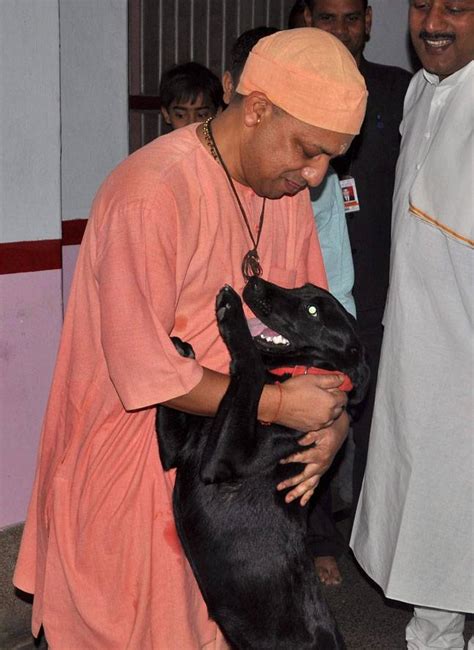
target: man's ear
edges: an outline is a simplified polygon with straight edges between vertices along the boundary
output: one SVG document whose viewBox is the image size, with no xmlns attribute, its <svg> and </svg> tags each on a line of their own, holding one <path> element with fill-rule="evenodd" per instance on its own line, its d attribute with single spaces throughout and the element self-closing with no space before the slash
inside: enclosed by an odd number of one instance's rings
<svg viewBox="0 0 474 650">
<path fill-rule="evenodd" d="M 264 93 L 258 91 L 255 91 L 244 97 L 243 103 L 244 109 L 244 117 L 245 125 L 250 127 L 257 126 L 266 117 L 271 115 L 273 108 L 273 104 Z"/>
<path fill-rule="evenodd" d="M 305 26 L 308 27 L 312 27 L 313 25 L 312 11 L 310 10 L 308 6 L 307 5 L 304 9 L 304 18 Z"/>
<path fill-rule="evenodd" d="M 166 124 L 170 125 L 171 123 L 171 121 L 168 110 L 166 108 L 162 107 L 161 106 L 160 110 L 163 118 Z"/>
<path fill-rule="evenodd" d="M 366 11 L 365 18 L 365 30 L 366 40 L 367 42 L 370 38 L 371 29 L 372 25 L 372 7 L 368 6 Z"/>
<path fill-rule="evenodd" d="M 226 70 L 222 77 L 222 84 L 224 93 L 223 94 L 223 101 L 227 104 L 229 104 L 234 94 L 234 85 L 233 81 L 232 76 L 229 70 Z"/>
</svg>

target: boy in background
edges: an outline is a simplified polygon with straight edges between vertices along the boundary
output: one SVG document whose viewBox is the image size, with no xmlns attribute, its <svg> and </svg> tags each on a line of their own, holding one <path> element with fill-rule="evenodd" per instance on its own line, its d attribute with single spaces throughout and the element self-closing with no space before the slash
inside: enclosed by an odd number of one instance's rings
<svg viewBox="0 0 474 650">
<path fill-rule="evenodd" d="M 217 114 L 222 110 L 223 89 L 220 80 L 214 73 L 204 66 L 196 62 L 190 62 L 172 67 L 163 74 L 160 83 L 159 93 L 161 104 L 161 112 L 164 120 L 173 130 L 197 122 L 203 122 L 208 118 Z"/>
</svg>

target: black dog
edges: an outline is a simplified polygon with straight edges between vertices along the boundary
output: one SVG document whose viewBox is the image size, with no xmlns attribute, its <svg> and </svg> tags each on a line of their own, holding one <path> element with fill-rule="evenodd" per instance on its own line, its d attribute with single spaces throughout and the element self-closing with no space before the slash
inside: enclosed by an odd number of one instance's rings
<svg viewBox="0 0 474 650">
<path fill-rule="evenodd" d="M 176 525 L 182 545 L 196 577 L 211 616 L 218 624 L 233 647 L 239 650 L 329 650 L 346 647 L 320 590 L 310 555 L 305 546 L 306 512 L 297 501 L 286 505 L 283 494 L 276 491 L 277 483 L 300 472 L 300 464 L 281 465 L 278 461 L 301 449 L 296 442 L 303 433 L 274 424 L 267 427 L 257 421 L 257 408 L 264 384 L 289 379 L 289 372 L 277 377 L 267 371 L 275 368 L 301 366 L 343 371 L 352 381 L 351 401 L 358 402 L 363 398 L 369 376 L 364 350 L 355 333 L 354 320 L 328 292 L 308 284 L 295 290 L 287 290 L 257 278 L 251 278 L 243 293 L 244 299 L 253 312 L 272 332 L 252 338 L 243 312 L 241 300 L 234 290 L 227 286 L 220 291 L 216 304 L 219 329 L 231 355 L 231 381 L 214 418 L 192 416 L 164 407 L 157 409 L 160 455 L 164 468 L 178 467 L 173 502 Z M 185 356 L 193 356 L 192 347 L 174 338 L 177 349 Z"/>
</svg>

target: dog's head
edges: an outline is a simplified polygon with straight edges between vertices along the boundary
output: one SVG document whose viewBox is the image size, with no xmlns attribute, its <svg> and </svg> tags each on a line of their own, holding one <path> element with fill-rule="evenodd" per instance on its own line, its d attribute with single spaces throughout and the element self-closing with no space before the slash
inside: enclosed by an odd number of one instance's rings
<svg viewBox="0 0 474 650">
<path fill-rule="evenodd" d="M 370 377 L 366 351 L 355 331 L 355 320 L 329 292 L 309 283 L 297 289 L 285 289 L 256 277 L 251 277 L 243 292 L 244 301 L 263 325 L 253 331 L 255 344 L 261 352 L 264 362 L 268 369 L 297 365 L 310 366 L 343 372 L 350 377 L 354 387 L 349 396 L 352 404 L 360 402 L 364 397 Z"/>
</svg>

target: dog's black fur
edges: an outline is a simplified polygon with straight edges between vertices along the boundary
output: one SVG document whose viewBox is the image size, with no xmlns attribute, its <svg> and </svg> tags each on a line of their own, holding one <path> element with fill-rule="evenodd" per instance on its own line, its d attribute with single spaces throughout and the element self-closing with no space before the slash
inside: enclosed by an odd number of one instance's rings
<svg viewBox="0 0 474 650">
<path fill-rule="evenodd" d="M 219 292 L 216 304 L 220 332 L 231 354 L 231 380 L 214 419 L 192 416 L 164 407 L 158 409 L 157 423 L 161 461 L 165 469 L 178 467 L 173 499 L 175 519 L 179 536 L 200 587 L 210 615 L 218 624 L 233 647 L 239 650 L 341 650 L 345 645 L 321 593 L 310 555 L 305 546 L 306 512 L 297 501 L 286 505 L 283 494 L 275 490 L 279 482 L 302 471 L 299 464 L 278 464 L 280 460 L 301 449 L 296 442 L 303 433 L 275 424 L 266 427 L 257 421 L 257 408 L 264 384 L 287 379 L 270 375 L 268 369 L 298 365 L 313 366 L 345 372 L 355 385 L 349 399 L 358 403 L 364 395 L 369 376 L 365 352 L 355 333 L 354 320 L 328 292 L 308 284 L 295 290 L 287 290 L 257 278 L 251 278 L 243 293 L 244 300 L 263 323 L 286 338 L 289 345 L 275 345 L 257 337 L 252 340 L 238 294 L 227 285 Z M 185 356 L 193 356 L 192 347 L 174 338 L 177 349 Z"/>
</svg>

